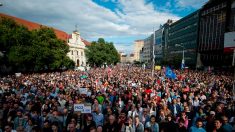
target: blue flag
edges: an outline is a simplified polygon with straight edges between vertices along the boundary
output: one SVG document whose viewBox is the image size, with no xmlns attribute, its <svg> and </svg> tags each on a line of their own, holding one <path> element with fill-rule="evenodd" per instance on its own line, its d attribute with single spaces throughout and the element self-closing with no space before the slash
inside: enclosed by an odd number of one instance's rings
<svg viewBox="0 0 235 132">
<path fill-rule="evenodd" d="M 166 70 L 165 74 L 166 76 L 167 77 L 172 79 L 176 79 L 176 75 L 172 70 L 171 68 L 167 67 Z"/>
</svg>

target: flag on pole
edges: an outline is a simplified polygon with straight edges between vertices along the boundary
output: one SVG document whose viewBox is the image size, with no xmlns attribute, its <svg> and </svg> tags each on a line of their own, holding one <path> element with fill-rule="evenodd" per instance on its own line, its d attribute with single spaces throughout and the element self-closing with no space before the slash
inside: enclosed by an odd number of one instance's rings
<svg viewBox="0 0 235 132">
<path fill-rule="evenodd" d="M 184 69 L 185 67 L 185 62 L 186 61 L 182 60 L 181 67 L 181 69 Z"/>
<path fill-rule="evenodd" d="M 165 74 L 166 76 L 167 77 L 172 79 L 176 79 L 176 75 L 172 70 L 171 68 L 167 67 L 166 70 Z"/>
</svg>

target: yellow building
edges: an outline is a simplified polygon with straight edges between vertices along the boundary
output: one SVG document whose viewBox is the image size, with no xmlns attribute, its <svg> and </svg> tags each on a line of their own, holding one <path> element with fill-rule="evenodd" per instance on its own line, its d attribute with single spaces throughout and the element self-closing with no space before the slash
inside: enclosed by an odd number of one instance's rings
<svg viewBox="0 0 235 132">
<path fill-rule="evenodd" d="M 144 40 L 136 40 L 134 43 L 134 60 L 136 61 L 140 61 L 140 52 L 144 45 Z"/>
</svg>

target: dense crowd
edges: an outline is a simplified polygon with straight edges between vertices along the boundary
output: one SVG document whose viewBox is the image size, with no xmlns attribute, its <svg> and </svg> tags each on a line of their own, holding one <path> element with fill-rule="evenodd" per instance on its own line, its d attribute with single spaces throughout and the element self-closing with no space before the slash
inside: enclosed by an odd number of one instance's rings
<svg viewBox="0 0 235 132">
<path fill-rule="evenodd" d="M 230 132 L 235 131 L 235 111 L 233 89 L 233 77 L 222 74 L 218 75 L 209 72 L 193 71 L 189 70 L 185 72 L 181 70 L 174 70 L 177 76 L 175 79 L 166 78 L 164 69 L 155 72 L 153 77 L 150 70 L 136 67 L 126 66 L 115 66 L 111 68 L 98 68 L 87 71 L 71 71 L 47 73 L 23 74 L 18 76 L 12 75 L 0 77 L 0 131 L 13 132 L 104 132 L 198 132 Z M 84 104 L 91 107 L 91 113 L 84 113 L 81 111 L 74 111 L 74 104 Z M 81 88 L 86 90 L 85 94 L 80 91 Z"/>
</svg>

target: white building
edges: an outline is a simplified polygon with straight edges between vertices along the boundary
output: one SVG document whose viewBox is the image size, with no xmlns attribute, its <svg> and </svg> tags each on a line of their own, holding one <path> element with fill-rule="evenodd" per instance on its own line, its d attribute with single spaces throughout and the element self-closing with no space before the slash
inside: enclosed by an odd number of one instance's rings
<svg viewBox="0 0 235 132">
<path fill-rule="evenodd" d="M 84 51 L 89 42 L 85 41 L 87 40 L 82 39 L 79 32 L 78 31 L 74 31 L 69 37 L 68 41 L 69 49 L 70 50 L 67 55 L 68 55 L 68 57 L 74 61 L 77 67 L 82 66 L 86 66 L 86 62 L 85 51 Z"/>
</svg>

